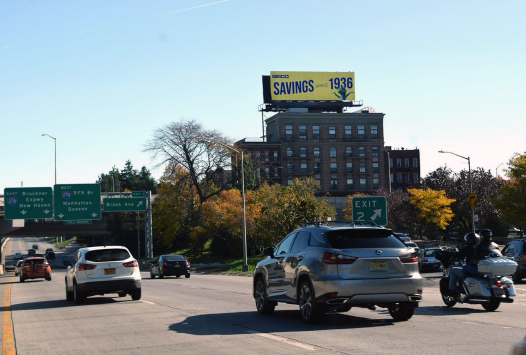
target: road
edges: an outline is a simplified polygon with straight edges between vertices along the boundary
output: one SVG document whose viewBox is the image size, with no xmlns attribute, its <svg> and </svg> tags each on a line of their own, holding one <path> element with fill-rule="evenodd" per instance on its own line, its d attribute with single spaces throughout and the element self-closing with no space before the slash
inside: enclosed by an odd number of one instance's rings
<svg viewBox="0 0 526 355">
<path fill-rule="evenodd" d="M 372 310 L 354 308 L 348 313 L 327 315 L 325 323 L 314 325 L 304 324 L 300 318 L 297 306 L 279 304 L 272 316 L 261 316 L 257 314 L 251 294 L 251 277 L 215 275 L 193 273 L 190 279 L 170 277 L 162 279 L 150 279 L 148 273 L 143 272 L 143 295 L 141 301 L 132 301 L 129 295 L 123 298 L 104 296 L 89 297 L 84 304 L 79 306 L 65 300 L 64 270 L 54 269 L 52 282 L 32 279 L 20 284 L 12 275 L 1 279 L 3 283 L 13 280 L 11 287 L 11 311 L 17 354 L 229 354 L 258 354 L 267 353 L 294 354 L 310 352 L 322 354 L 405 354 L 409 353 L 430 354 L 485 354 L 496 353 L 509 354 L 512 346 L 524 337 L 526 330 L 526 285 L 517 285 L 519 294 L 514 304 L 504 304 L 495 312 L 490 313 L 475 305 L 458 305 L 451 309 L 445 308 L 439 295 L 437 274 L 428 273 L 423 301 L 410 321 L 394 323 L 385 309 Z"/>
</svg>

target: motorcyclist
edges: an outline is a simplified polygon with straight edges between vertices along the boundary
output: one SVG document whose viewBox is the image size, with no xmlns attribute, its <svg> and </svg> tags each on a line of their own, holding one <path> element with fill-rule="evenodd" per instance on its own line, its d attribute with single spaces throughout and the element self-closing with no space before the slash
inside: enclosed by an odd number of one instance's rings
<svg viewBox="0 0 526 355">
<path fill-rule="evenodd" d="M 479 240 L 479 236 L 475 233 L 471 232 L 464 236 L 465 243 L 458 252 L 447 253 L 447 256 L 454 258 L 459 260 L 468 262 L 472 257 L 476 246 Z M 451 296 L 456 295 L 457 285 L 458 279 L 462 277 L 465 266 L 463 267 L 454 267 L 450 269 L 449 278 L 449 292 Z"/>
<path fill-rule="evenodd" d="M 488 256 L 502 256 L 502 255 L 497 244 L 492 241 L 492 231 L 489 229 L 484 229 L 480 231 L 480 236 L 481 238 L 479 244 L 476 246 L 472 256 L 468 262 L 469 267 L 466 271 L 470 273 L 478 273 L 477 265 L 479 261 L 483 259 Z"/>
</svg>

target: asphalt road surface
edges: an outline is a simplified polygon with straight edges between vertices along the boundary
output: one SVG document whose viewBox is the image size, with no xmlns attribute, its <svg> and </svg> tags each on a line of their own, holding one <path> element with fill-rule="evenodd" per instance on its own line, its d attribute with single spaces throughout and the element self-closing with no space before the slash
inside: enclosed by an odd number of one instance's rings
<svg viewBox="0 0 526 355">
<path fill-rule="evenodd" d="M 252 278 L 240 276 L 214 275 L 193 273 L 190 279 L 170 277 L 162 279 L 149 279 L 149 273 L 143 272 L 142 297 L 141 301 L 132 301 L 130 296 L 120 298 L 115 295 L 89 297 L 83 306 L 65 300 L 64 270 L 54 269 L 52 281 L 30 280 L 20 284 L 12 272 L 1 279 L 3 287 L 11 280 L 11 310 L 16 354 L 228 354 L 297 354 L 301 353 L 334 354 L 509 354 L 512 346 L 523 338 L 526 332 L 526 284 L 516 286 L 519 294 L 513 304 L 502 304 L 496 312 L 487 312 L 479 305 L 457 305 L 450 309 L 443 305 L 438 289 L 438 273 L 425 273 L 424 300 L 408 322 L 394 322 L 386 310 L 380 308 L 375 311 L 357 308 L 345 313 L 327 315 L 324 324 L 306 325 L 300 320 L 298 306 L 279 304 L 273 315 L 263 316 L 257 314 L 251 292 Z"/>
</svg>

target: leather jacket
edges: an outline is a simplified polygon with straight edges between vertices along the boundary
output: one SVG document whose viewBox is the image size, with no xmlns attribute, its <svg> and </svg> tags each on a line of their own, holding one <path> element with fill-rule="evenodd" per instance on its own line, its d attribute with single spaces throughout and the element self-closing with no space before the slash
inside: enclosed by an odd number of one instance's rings
<svg viewBox="0 0 526 355">
<path fill-rule="evenodd" d="M 470 260 L 467 262 L 470 264 L 477 265 L 479 261 L 492 254 L 496 256 L 502 256 L 502 255 L 497 244 L 493 242 L 482 242 L 477 245 Z"/>
</svg>

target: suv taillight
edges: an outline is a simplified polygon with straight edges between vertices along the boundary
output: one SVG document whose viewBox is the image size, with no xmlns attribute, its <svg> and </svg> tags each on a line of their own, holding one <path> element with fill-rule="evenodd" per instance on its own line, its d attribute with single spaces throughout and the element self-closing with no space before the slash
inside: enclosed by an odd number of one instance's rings
<svg viewBox="0 0 526 355">
<path fill-rule="evenodd" d="M 416 251 L 415 253 L 411 253 L 400 256 L 400 259 L 402 263 L 411 263 L 418 262 L 418 259 Z M 426 260 L 425 260 L 426 262 L 428 261 Z M 423 261 L 424 263 L 424 260 Z"/>
<path fill-rule="evenodd" d="M 187 267 L 190 268 L 190 262 L 187 260 L 185 260 L 186 264 Z"/>
<path fill-rule="evenodd" d="M 352 264 L 357 258 L 355 257 L 347 256 L 339 254 L 329 252 L 325 252 L 322 256 L 322 260 L 326 263 L 331 264 Z"/>
<path fill-rule="evenodd" d="M 162 266 L 165 267 L 169 266 L 167 265 L 169 264 L 165 261 L 166 262 L 163 262 Z"/>
<path fill-rule="evenodd" d="M 128 267 L 138 267 L 138 262 L 136 260 L 132 260 L 132 261 L 125 263 L 123 263 L 123 266 Z"/>
<path fill-rule="evenodd" d="M 87 264 L 81 263 L 79 264 L 78 265 L 79 271 L 81 271 L 92 270 L 96 268 L 96 265 L 91 264 Z"/>
<path fill-rule="evenodd" d="M 526 254 L 523 253 L 519 255 L 519 260 L 523 262 L 526 262 Z"/>
</svg>

